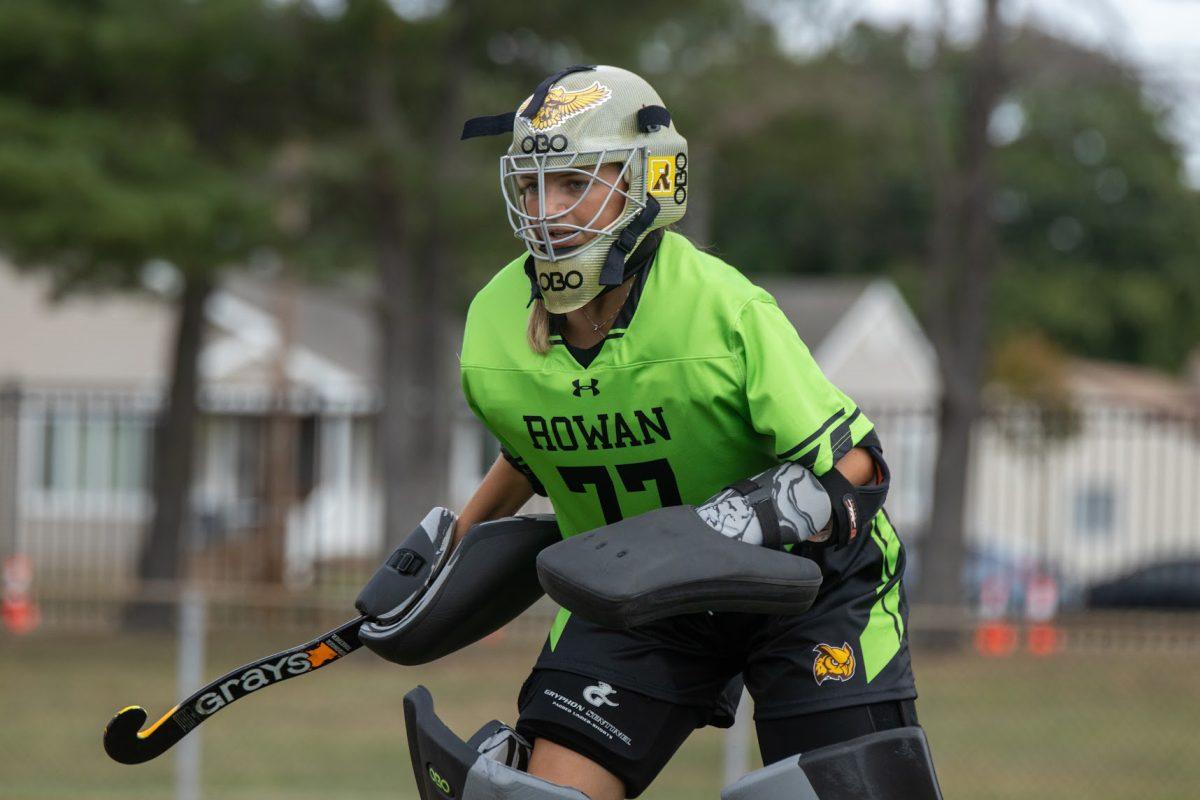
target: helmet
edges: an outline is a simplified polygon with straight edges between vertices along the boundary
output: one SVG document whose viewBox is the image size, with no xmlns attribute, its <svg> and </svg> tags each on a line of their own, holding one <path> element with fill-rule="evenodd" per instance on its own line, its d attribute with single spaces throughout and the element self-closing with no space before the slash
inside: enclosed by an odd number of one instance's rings
<svg viewBox="0 0 1200 800">
<path fill-rule="evenodd" d="M 650 231 L 677 222 L 685 213 L 687 196 L 687 141 L 678 134 L 658 95 L 648 82 L 632 72 L 612 66 L 576 66 L 550 76 L 511 114 L 468 121 L 463 137 L 502 132 L 511 117 L 512 143 L 500 162 L 501 187 L 510 223 L 529 251 L 526 267 L 533 297 L 542 297 L 549 311 L 560 314 L 580 308 L 607 288 L 624 282 L 627 257 Z M 589 192 L 598 185 L 606 188 L 604 207 L 614 194 L 624 198 L 624 208 L 613 222 L 599 228 L 599 213 L 581 225 L 564 221 L 588 192 L 568 208 L 550 213 L 544 206 L 545 192 L 538 191 L 538 209 L 527 209 L 517 182 L 520 176 L 531 176 L 542 187 L 547 173 L 573 173 L 586 180 Z M 561 243 L 577 232 L 594 233 L 594 238 L 576 247 L 564 247 Z M 598 175 L 603 164 L 618 164 L 620 175 L 610 182 Z M 552 238 L 550 228 L 569 231 L 568 235 Z"/>
</svg>

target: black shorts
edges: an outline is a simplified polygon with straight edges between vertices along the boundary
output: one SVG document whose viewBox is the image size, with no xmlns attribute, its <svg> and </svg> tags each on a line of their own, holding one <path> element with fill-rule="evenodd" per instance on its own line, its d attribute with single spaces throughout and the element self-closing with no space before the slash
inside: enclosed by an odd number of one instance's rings
<svg viewBox="0 0 1200 800">
<path fill-rule="evenodd" d="M 693 729 L 704 724 L 729 725 L 739 675 L 755 701 L 755 718 L 761 733 L 770 720 L 787 720 L 840 709 L 913 700 L 916 696 L 907 641 L 907 605 L 900 581 L 904 566 L 904 550 L 885 517 L 840 551 L 808 546 L 804 554 L 821 563 L 824 580 L 814 605 L 803 615 L 695 614 L 672 618 L 628 631 L 604 628 L 562 611 L 521 693 L 518 729 L 528 736 L 545 736 L 589 757 L 626 781 L 632 797 L 643 781 L 648 784 Z M 764 757 L 790 745 L 764 747 Z M 627 742 L 607 727 L 615 727 L 631 741 Z M 812 747 L 802 742 L 792 753 Z M 636 706 L 637 714 L 621 710 Z"/>
<path fill-rule="evenodd" d="M 709 713 L 699 707 L 669 703 L 572 673 L 538 669 L 522 687 L 517 732 L 530 741 L 545 738 L 593 760 L 623 781 L 627 797 L 637 797 L 647 788 L 694 729 L 704 725 Z M 913 699 L 851 706 L 804 715 L 755 721 L 762 762 L 768 765 L 789 756 L 872 733 L 918 723 Z"/>
</svg>

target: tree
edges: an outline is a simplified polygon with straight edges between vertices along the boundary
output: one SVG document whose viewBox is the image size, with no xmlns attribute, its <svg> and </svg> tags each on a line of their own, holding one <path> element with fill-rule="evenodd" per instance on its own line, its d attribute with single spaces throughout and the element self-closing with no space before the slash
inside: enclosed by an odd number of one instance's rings
<svg viewBox="0 0 1200 800">
<path fill-rule="evenodd" d="M 157 423 L 152 471 L 154 510 L 139 559 L 139 574 L 151 598 L 158 600 L 165 583 L 179 577 L 182 534 L 187 516 L 196 416 L 197 367 L 205 303 L 221 269 L 240 262 L 272 240 L 271 204 L 261 181 L 255 180 L 263 136 L 277 129 L 276 101 L 292 58 L 279 11 L 250 0 L 213 0 L 199 4 L 154 0 L 118 0 L 53 4 L 16 0 L 0 7 L 0 115 L 7 139 L 0 155 L 0 242 L 18 265 L 51 271 L 59 291 L 138 290 L 141 271 L 151 262 L 169 263 L 179 274 L 178 315 L 168 391 Z M 147 624 L 167 624 L 169 607 L 149 600 L 131 606 L 130 615 Z"/>
<path fill-rule="evenodd" d="M 1181 148 L 1167 133 L 1166 109 L 1153 102 L 1136 71 L 1107 57 L 1026 29 L 1012 42 L 1012 88 L 1005 98 L 1005 111 L 1016 120 L 1008 142 L 997 150 L 997 213 L 1005 264 L 996 286 L 996 337 L 1019 336 L 1029 328 L 1039 329 L 1073 353 L 1178 370 L 1200 338 L 1200 274 L 1193 255 L 1200 249 L 1200 194 L 1185 182 Z"/>
<path fill-rule="evenodd" d="M 1195 270 L 1200 194 L 1184 180 L 1181 147 L 1168 133 L 1166 110 L 1153 101 L 1137 71 L 1112 58 L 1030 28 L 1007 31 L 1008 79 L 992 126 L 994 207 L 999 256 L 987 340 L 989 348 L 1038 329 L 1073 353 L 1178 369 L 1200 335 L 1200 270 Z M 697 162 L 696 181 L 704 180 L 706 163 L 715 171 L 710 237 L 734 263 L 750 271 L 800 271 L 810 274 L 890 274 L 933 326 L 944 305 L 929 299 L 925 282 L 932 225 L 953 217 L 937 210 L 942 174 L 932 166 L 940 157 L 961 165 L 963 145 L 961 126 L 970 84 L 971 53 L 949 42 L 931 43 L 929 31 L 884 30 L 861 24 L 848 29 L 830 49 L 802 59 L 787 59 L 762 42 L 740 55 L 724 77 L 743 89 L 740 96 L 712 103 L 730 133 L 714 138 L 714 157 Z"/>
<path fill-rule="evenodd" d="M 963 600 L 962 576 L 965 550 L 966 483 L 970 465 L 972 431 L 980 414 L 992 288 L 998 259 L 992 215 L 993 187 L 989 125 L 1005 81 L 1001 59 L 1002 30 L 999 15 L 999 0 L 986 0 L 982 29 L 969 77 L 962 128 L 962 163 L 957 166 L 944 150 L 931 149 L 936 199 L 932 224 L 926 320 L 937 353 L 942 386 L 938 447 L 934 472 L 933 511 L 923 549 L 925 567 L 922 587 L 924 600 L 959 609 Z"/>
</svg>

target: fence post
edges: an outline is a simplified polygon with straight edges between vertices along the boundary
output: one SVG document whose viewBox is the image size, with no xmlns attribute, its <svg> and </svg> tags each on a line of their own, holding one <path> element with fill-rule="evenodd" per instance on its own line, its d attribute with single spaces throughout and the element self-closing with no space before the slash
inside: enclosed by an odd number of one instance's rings
<svg viewBox="0 0 1200 800">
<path fill-rule="evenodd" d="M 18 549 L 18 517 L 20 460 L 21 417 L 20 388 L 15 382 L 0 386 L 0 559 L 16 553 Z"/>
<path fill-rule="evenodd" d="M 196 586 L 187 586 L 180 596 L 177 673 L 177 696 L 186 697 L 201 685 L 205 658 L 206 610 L 206 600 L 203 589 Z M 175 774 L 176 800 L 201 800 L 201 745 L 200 730 L 194 730 L 176 746 Z"/>
</svg>

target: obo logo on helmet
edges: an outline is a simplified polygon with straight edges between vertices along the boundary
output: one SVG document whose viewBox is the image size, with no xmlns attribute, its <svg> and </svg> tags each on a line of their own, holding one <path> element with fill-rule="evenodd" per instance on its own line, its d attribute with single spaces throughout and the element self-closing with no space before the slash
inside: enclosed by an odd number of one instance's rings
<svg viewBox="0 0 1200 800">
<path fill-rule="evenodd" d="M 552 152 L 562 152 L 568 147 L 569 143 L 566 137 L 561 134 L 550 136 L 543 134 L 538 134 L 524 137 L 521 144 L 522 152 L 526 154 L 536 153 L 541 154 Z"/>
<path fill-rule="evenodd" d="M 580 272 L 572 270 L 566 273 L 556 272 L 542 273 L 538 279 L 540 288 L 544 291 L 559 291 L 578 288 L 583 284 L 583 277 Z"/>
</svg>

